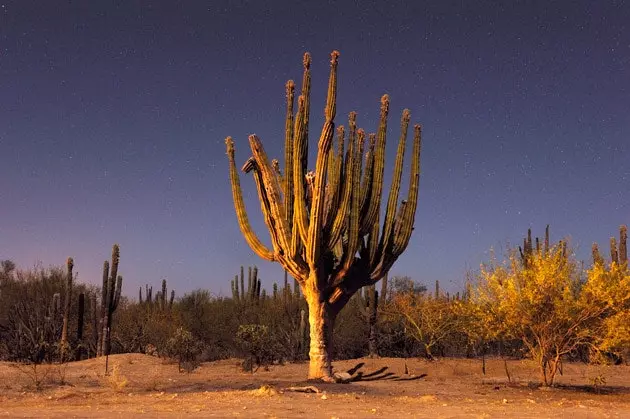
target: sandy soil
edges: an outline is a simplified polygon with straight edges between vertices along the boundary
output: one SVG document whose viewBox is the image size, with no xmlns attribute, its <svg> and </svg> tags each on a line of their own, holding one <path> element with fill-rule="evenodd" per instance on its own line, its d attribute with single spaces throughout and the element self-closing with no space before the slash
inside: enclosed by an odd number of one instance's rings
<svg viewBox="0 0 630 419">
<path fill-rule="evenodd" d="M 104 359 L 88 360 L 65 365 L 39 366 L 37 373 L 39 378 L 44 376 L 41 390 L 34 390 L 34 369 L 0 362 L 0 417 L 194 417 L 337 418 L 374 417 L 399 418 L 412 417 L 453 418 L 477 417 L 481 418 L 498 417 L 541 418 L 546 417 L 595 418 L 630 418 L 630 366 L 597 367 L 580 364 L 565 365 L 557 387 L 550 389 L 540 388 L 534 384 L 538 378 L 533 363 L 526 361 L 508 361 L 511 383 L 507 378 L 503 362 L 499 360 L 488 360 L 487 374 L 482 376 L 480 360 L 444 359 L 432 362 L 414 359 L 405 360 L 388 358 L 339 361 L 334 364 L 336 371 L 347 371 L 364 362 L 352 375 L 361 379 L 348 384 L 309 383 L 305 380 L 307 364 L 276 365 L 253 374 L 241 372 L 237 359 L 204 364 L 191 374 L 179 373 L 176 365 L 157 358 L 138 354 L 112 355 L 109 361 L 116 371 L 108 376 L 104 375 Z M 320 393 L 289 392 L 288 387 L 315 385 Z M 593 379 L 599 376 L 605 378 L 606 384 L 597 390 L 592 387 Z M 404 375 L 406 362 L 409 373 Z"/>
</svg>

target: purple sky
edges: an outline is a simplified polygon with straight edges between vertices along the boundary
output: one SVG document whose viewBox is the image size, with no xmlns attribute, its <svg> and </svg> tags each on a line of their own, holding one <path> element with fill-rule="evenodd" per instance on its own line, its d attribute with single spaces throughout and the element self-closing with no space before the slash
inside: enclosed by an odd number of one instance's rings
<svg viewBox="0 0 630 419">
<path fill-rule="evenodd" d="M 401 109 L 411 108 L 413 122 L 423 123 L 423 170 L 415 231 L 407 250 L 391 270 L 431 285 L 438 278 L 445 289 L 460 289 L 466 270 L 489 258 L 489 250 L 520 243 L 529 226 L 540 236 L 549 222 L 553 241 L 569 235 L 579 257 L 587 260 L 593 240 L 606 250 L 608 237 L 618 234 L 619 224 L 630 224 L 630 99 L 630 5 L 620 1 L 436 1 L 432 2 L 214 1 L 153 2 L 147 1 L 82 2 L 17 0 L 0 2 L 0 257 L 12 259 L 22 268 L 63 264 L 72 255 L 81 281 L 98 284 L 103 260 L 109 257 L 112 243 L 120 243 L 125 293 L 135 296 L 139 285 L 167 279 L 179 295 L 196 288 L 210 288 L 213 293 L 229 294 L 229 282 L 240 266 L 258 264 L 265 287 L 283 279 L 280 266 L 260 261 L 250 250 L 239 232 L 230 192 L 224 137 L 235 137 L 238 164 L 248 158 L 247 134 L 258 133 L 271 157 L 283 156 L 284 84 L 288 78 L 301 79 L 301 55 L 307 50 L 313 55 L 313 133 L 321 126 L 330 50 L 340 50 L 337 124 L 344 124 L 348 111 L 357 110 L 359 125 L 371 133 L 376 128 L 380 95 L 389 93 L 391 100 L 386 183 L 392 170 Z M 252 178 L 241 178 L 251 218 L 261 237 L 268 242 Z"/>
</svg>

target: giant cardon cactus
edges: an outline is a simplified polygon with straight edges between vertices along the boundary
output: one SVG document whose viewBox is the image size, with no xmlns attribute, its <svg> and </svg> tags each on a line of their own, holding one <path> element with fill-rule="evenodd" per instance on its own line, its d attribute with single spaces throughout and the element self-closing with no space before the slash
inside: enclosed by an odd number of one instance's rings
<svg viewBox="0 0 630 419">
<path fill-rule="evenodd" d="M 258 137 L 250 134 L 249 141 L 252 154 L 242 168 L 244 172 L 253 174 L 263 215 L 271 237 L 271 247 L 266 246 L 253 231 L 246 212 L 234 155 L 234 142 L 230 136 L 226 140 L 233 197 L 240 228 L 250 247 L 263 259 L 280 263 L 299 283 L 309 308 L 310 336 L 310 357 L 309 378 L 332 379 L 331 354 L 333 325 L 336 315 L 356 291 L 383 278 L 408 245 L 413 228 L 417 203 L 420 172 L 421 128 L 415 124 L 410 181 L 407 199 L 398 204 L 410 111 L 404 110 L 402 114 L 401 130 L 391 186 L 385 209 L 383 223 L 380 222 L 389 98 L 386 94 L 381 98 L 379 123 L 377 133 L 366 138 L 364 131 L 357 128 L 355 112 L 350 113 L 347 129 L 342 126 L 335 128 L 338 52 L 331 53 L 331 66 L 325 110 L 325 120 L 319 139 L 315 171 L 307 173 L 311 78 L 310 70 L 311 58 L 308 53 L 304 54 L 302 89 L 294 115 L 294 81 L 286 83 L 285 162 L 283 172 L 277 160 L 270 161 Z M 332 147 L 336 130 L 336 148 Z"/>
</svg>

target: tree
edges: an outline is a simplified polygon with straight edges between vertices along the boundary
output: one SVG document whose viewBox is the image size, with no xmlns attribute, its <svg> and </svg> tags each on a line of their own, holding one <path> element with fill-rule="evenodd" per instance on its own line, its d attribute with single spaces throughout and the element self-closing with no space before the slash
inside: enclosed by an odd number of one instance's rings
<svg viewBox="0 0 630 419">
<path fill-rule="evenodd" d="M 331 53 L 331 66 L 325 111 L 325 119 L 319 141 L 315 171 L 307 173 L 310 106 L 310 55 L 305 53 L 302 87 L 297 113 L 293 114 L 295 84 L 291 80 L 286 83 L 285 158 L 284 174 L 276 160 L 270 162 L 257 135 L 248 136 L 252 154 L 243 167 L 244 172 L 253 174 L 265 222 L 270 233 L 272 249 L 262 243 L 250 226 L 243 199 L 234 154 L 234 143 L 231 137 L 226 138 L 233 198 L 240 229 L 251 248 L 263 259 L 280 263 L 298 282 L 308 305 L 310 330 L 309 377 L 332 380 L 332 332 L 336 316 L 354 293 L 364 286 L 372 285 L 384 277 L 408 244 L 414 224 L 420 172 L 421 129 L 419 125 L 414 126 L 414 141 L 408 199 L 398 203 L 406 140 L 410 117 L 409 110 L 403 110 L 400 135 L 392 183 L 386 207 L 382 231 L 379 221 L 383 188 L 384 160 L 390 97 L 384 95 L 381 100 L 380 119 L 377 134 L 369 135 L 369 144 L 365 148 L 365 132 L 356 126 L 356 113 L 350 113 L 347 137 L 343 126 L 337 127 L 337 150 L 332 147 L 335 126 L 338 52 Z"/>
<path fill-rule="evenodd" d="M 561 241 L 558 245 L 544 250 L 530 248 L 519 256 L 514 250 L 503 264 L 493 262 L 481 267 L 480 282 L 473 298 L 480 309 L 479 316 L 486 330 L 492 330 L 499 336 L 521 340 L 530 355 L 538 364 L 543 385 L 552 385 L 563 356 L 576 349 L 584 346 L 596 348 L 606 319 L 611 318 L 630 300 L 630 279 L 614 280 L 611 275 L 607 275 L 601 266 L 595 266 L 584 279 L 576 261 L 568 251 L 565 243 Z"/>
</svg>

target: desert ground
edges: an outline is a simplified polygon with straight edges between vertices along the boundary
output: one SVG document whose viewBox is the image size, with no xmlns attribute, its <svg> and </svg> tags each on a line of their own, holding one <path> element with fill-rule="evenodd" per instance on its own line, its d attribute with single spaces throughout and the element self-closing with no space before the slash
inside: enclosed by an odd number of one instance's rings
<svg viewBox="0 0 630 419">
<path fill-rule="evenodd" d="M 9 363 L 0 363 L 0 417 L 155 417 L 328 418 L 387 417 L 480 418 L 503 417 L 534 418 L 552 417 L 583 418 L 630 418 L 630 366 L 591 366 L 583 364 L 565 364 L 554 388 L 542 388 L 537 385 L 538 378 L 535 366 L 529 361 L 508 361 L 509 380 L 502 360 L 491 359 L 487 361 L 486 375 L 481 374 L 481 360 L 459 359 L 441 359 L 434 361 L 385 358 L 338 361 L 334 363 L 335 371 L 350 371 L 355 381 L 345 384 L 327 384 L 306 382 L 307 363 L 299 363 L 270 366 L 268 370 L 260 369 L 253 374 L 242 372 L 239 360 L 233 359 L 203 364 L 192 373 L 179 373 L 177 365 L 167 360 L 140 354 L 110 355 L 110 375 L 104 375 L 104 358 L 59 365 L 39 366 L 36 373 L 41 388 L 35 388 L 35 372 L 33 368 Z M 309 385 L 319 392 L 303 392 L 294 390 L 306 390 Z"/>
</svg>

